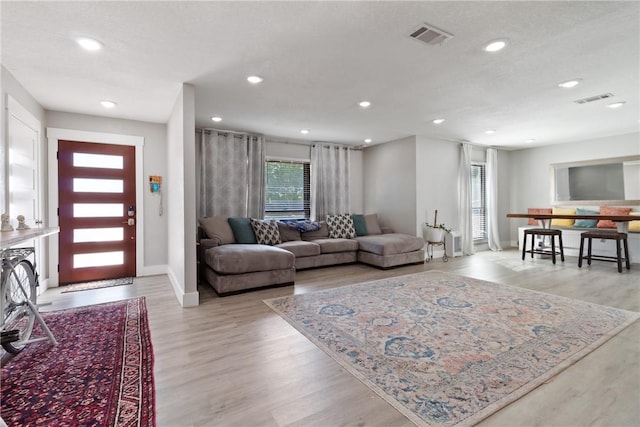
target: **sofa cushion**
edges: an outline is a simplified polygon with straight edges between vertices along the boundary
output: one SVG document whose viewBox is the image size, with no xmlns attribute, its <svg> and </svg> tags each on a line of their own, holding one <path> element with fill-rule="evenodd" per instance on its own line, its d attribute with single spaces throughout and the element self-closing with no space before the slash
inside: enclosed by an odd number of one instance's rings
<svg viewBox="0 0 640 427">
<path fill-rule="evenodd" d="M 293 268 L 295 257 L 291 252 L 277 247 L 253 244 L 236 244 L 220 246 L 209 249 L 205 252 L 205 263 L 219 274 L 235 274 Z"/>
<path fill-rule="evenodd" d="M 587 228 L 592 228 L 596 227 L 598 220 L 582 219 L 576 219 L 574 223 L 574 227 Z M 597 211 L 579 208 L 576 208 L 576 215 L 597 215 L 600 213 Z"/>
<path fill-rule="evenodd" d="M 407 253 L 423 249 L 424 245 L 423 239 L 419 237 L 396 233 L 390 233 L 392 234 L 371 235 L 359 237 L 356 238 L 360 250 L 381 255 L 389 255 Z"/>
<path fill-rule="evenodd" d="M 356 236 L 364 236 L 368 234 L 366 224 L 365 216 L 361 214 L 353 214 L 352 217 L 353 222 L 355 231 L 356 232 Z"/>
<path fill-rule="evenodd" d="M 201 227 L 205 232 L 208 238 L 211 239 L 217 240 L 219 245 L 236 243 L 233 232 L 228 222 L 228 216 L 215 216 L 213 217 L 208 217 L 200 218 L 199 221 Z"/>
<path fill-rule="evenodd" d="M 277 224 L 275 220 L 262 220 L 250 218 L 250 223 L 256 237 L 257 243 L 267 245 L 275 245 L 281 243 L 281 240 L 279 230 Z"/>
<path fill-rule="evenodd" d="M 575 224 L 573 219 L 551 219 L 551 226 L 560 226 L 571 227 Z M 576 208 L 557 208 L 553 207 L 552 210 L 552 214 L 571 215 L 576 215 Z"/>
<path fill-rule="evenodd" d="M 320 246 L 321 253 L 325 254 L 330 253 L 334 253 L 354 251 L 358 251 L 358 242 L 352 239 L 334 238 L 329 238 L 325 239 L 317 239 L 312 241 Z"/>
<path fill-rule="evenodd" d="M 328 215 L 326 219 L 327 224 L 330 238 L 343 238 L 348 239 L 355 238 L 356 236 L 352 218 L 350 214 L 337 214 L 335 215 Z"/>
<path fill-rule="evenodd" d="M 282 222 L 277 222 L 280 234 L 281 242 L 293 241 L 297 241 L 301 240 L 301 236 L 300 232 L 296 229 L 292 228 L 287 224 Z"/>
<path fill-rule="evenodd" d="M 308 241 L 313 240 L 320 238 L 328 238 L 329 234 L 327 224 L 325 221 L 319 221 L 320 229 L 316 231 L 312 231 L 306 232 L 301 233 L 301 238 Z"/>
<path fill-rule="evenodd" d="M 378 222 L 377 214 L 369 214 L 365 215 L 365 220 L 367 232 L 367 235 L 373 235 L 382 234 L 382 232 Z"/>
<path fill-rule="evenodd" d="M 629 215 L 633 208 L 612 207 L 608 206 L 600 206 L 600 215 Z M 600 220 L 597 224 L 597 228 L 617 228 L 616 224 L 612 221 L 608 220 Z"/>
<path fill-rule="evenodd" d="M 320 255 L 321 251 L 320 247 L 317 243 L 308 241 L 296 240 L 298 241 L 289 241 L 281 243 L 277 247 L 287 250 L 293 253 L 296 258 Z"/>
<path fill-rule="evenodd" d="M 552 214 L 552 208 L 528 208 L 527 211 L 530 214 Z M 538 221 L 534 218 L 529 218 L 528 221 L 528 225 L 537 226 L 539 225 Z"/>
<path fill-rule="evenodd" d="M 240 244 L 256 244 L 257 242 L 253 229 L 251 226 L 249 218 L 245 217 L 232 217 L 228 218 L 228 222 L 233 232 L 236 242 Z"/>
</svg>

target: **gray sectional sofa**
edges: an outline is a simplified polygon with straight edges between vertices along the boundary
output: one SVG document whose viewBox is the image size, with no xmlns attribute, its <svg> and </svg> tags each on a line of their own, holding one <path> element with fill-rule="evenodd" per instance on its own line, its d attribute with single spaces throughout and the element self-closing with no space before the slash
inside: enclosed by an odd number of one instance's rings
<svg viewBox="0 0 640 427">
<path fill-rule="evenodd" d="M 376 214 L 363 216 L 366 223 L 366 231 L 353 238 L 331 238 L 326 221 L 320 221 L 320 229 L 313 231 L 301 232 L 282 222 L 277 222 L 278 238 L 272 245 L 252 243 L 251 236 L 241 235 L 237 228 L 232 228 L 229 221 L 239 220 L 221 216 L 200 219 L 198 253 L 200 278 L 211 285 L 219 295 L 223 296 L 261 287 L 294 284 L 295 270 L 358 262 L 386 268 L 407 264 L 424 262 L 424 242 L 422 238 L 390 232 L 391 230 L 380 228 Z"/>
</svg>

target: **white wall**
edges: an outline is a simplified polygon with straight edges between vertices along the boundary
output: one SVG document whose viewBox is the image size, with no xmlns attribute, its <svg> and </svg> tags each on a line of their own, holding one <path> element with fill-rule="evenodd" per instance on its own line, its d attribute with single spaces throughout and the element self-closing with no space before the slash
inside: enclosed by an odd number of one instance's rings
<svg viewBox="0 0 640 427">
<path fill-rule="evenodd" d="M 563 144 L 534 148 L 510 152 L 508 157 L 510 170 L 509 177 L 509 212 L 525 212 L 530 207 L 551 207 L 550 176 L 550 164 L 599 159 L 640 154 L 640 133 L 632 133 Z M 525 220 L 509 220 L 510 237 L 512 244 L 517 241 L 517 227 L 527 224 Z"/>
<path fill-rule="evenodd" d="M 165 124 L 143 122 L 80 114 L 51 111 L 46 111 L 45 118 L 47 127 L 95 132 L 111 133 L 144 137 L 145 142 L 143 152 L 144 161 L 143 166 L 143 174 L 146 183 L 149 175 L 158 175 L 165 176 L 167 172 L 167 129 Z M 167 260 L 167 215 L 159 215 L 160 196 L 149 193 L 149 188 L 145 187 L 140 189 L 143 193 L 144 207 L 143 211 L 144 237 L 144 271 L 138 274 L 158 274 L 166 272 Z"/>
<path fill-rule="evenodd" d="M 417 221 L 416 230 L 421 237 L 422 233 L 422 226 L 424 222 L 433 223 L 435 209 L 439 210 L 437 221 L 454 230 L 459 229 L 458 223 L 457 182 L 459 155 L 459 144 L 447 141 L 440 141 L 418 136 L 416 142 L 415 166 L 417 171 L 416 180 L 416 215 Z"/>
<path fill-rule="evenodd" d="M 168 274 L 176 295 L 181 305 L 185 307 L 198 305 L 199 299 L 197 288 L 196 269 L 196 229 L 195 166 L 195 103 L 194 86 L 183 84 L 172 111 L 167 127 L 167 153 L 170 163 L 167 171 L 166 194 L 166 208 L 168 225 Z"/>
<path fill-rule="evenodd" d="M 416 184 L 416 137 L 409 137 L 398 140 L 365 148 L 363 155 L 364 213 L 377 213 L 380 223 L 385 226 L 393 228 L 395 232 L 417 235 L 417 222 L 423 220 L 417 218 Z"/>
</svg>

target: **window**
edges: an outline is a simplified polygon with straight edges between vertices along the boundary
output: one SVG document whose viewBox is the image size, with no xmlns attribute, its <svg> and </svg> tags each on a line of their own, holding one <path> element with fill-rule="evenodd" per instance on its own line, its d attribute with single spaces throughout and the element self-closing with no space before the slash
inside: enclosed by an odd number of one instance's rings
<svg viewBox="0 0 640 427">
<path fill-rule="evenodd" d="M 267 161 L 265 171 L 266 176 L 265 183 L 265 218 L 270 219 L 277 219 L 310 218 L 310 162 L 280 161 Z"/>
<path fill-rule="evenodd" d="M 472 218 L 473 238 L 474 242 L 487 241 L 486 201 L 486 165 L 477 163 L 471 165 L 471 195 L 472 201 L 471 205 L 472 211 Z"/>
</svg>

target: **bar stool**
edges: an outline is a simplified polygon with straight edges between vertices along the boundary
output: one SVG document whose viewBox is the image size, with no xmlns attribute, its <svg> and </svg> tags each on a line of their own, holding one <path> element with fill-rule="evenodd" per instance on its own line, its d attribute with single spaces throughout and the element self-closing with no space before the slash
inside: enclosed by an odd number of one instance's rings
<svg viewBox="0 0 640 427">
<path fill-rule="evenodd" d="M 582 259 L 586 259 L 589 266 L 592 260 L 596 260 L 612 262 L 617 262 L 618 272 L 622 274 L 622 261 L 624 260 L 626 265 L 626 269 L 630 271 L 630 263 L 628 247 L 627 233 L 623 233 L 611 230 L 600 230 L 596 231 L 590 231 L 582 232 L 581 236 L 579 256 L 578 266 L 582 268 Z M 592 255 L 592 239 L 612 240 L 616 240 L 616 257 L 611 256 L 597 255 Z M 583 256 L 584 240 L 588 238 L 588 247 L 587 256 Z M 621 242 L 624 244 L 624 258 L 622 257 Z"/>
<path fill-rule="evenodd" d="M 542 254 L 551 255 L 553 264 L 556 264 L 556 254 L 560 254 L 562 263 L 564 260 L 564 255 L 562 237 L 562 231 L 558 229 L 536 228 L 524 230 L 524 236 L 522 254 L 522 260 L 525 260 L 525 253 L 531 253 L 531 258 L 533 258 L 534 254 Z M 535 243 L 537 235 L 542 237 L 549 236 L 551 237 L 551 251 L 540 248 L 535 250 Z M 526 251 L 527 238 L 531 234 L 531 249 Z M 558 236 L 559 247 L 559 251 L 556 251 L 555 242 L 555 237 Z"/>
</svg>

